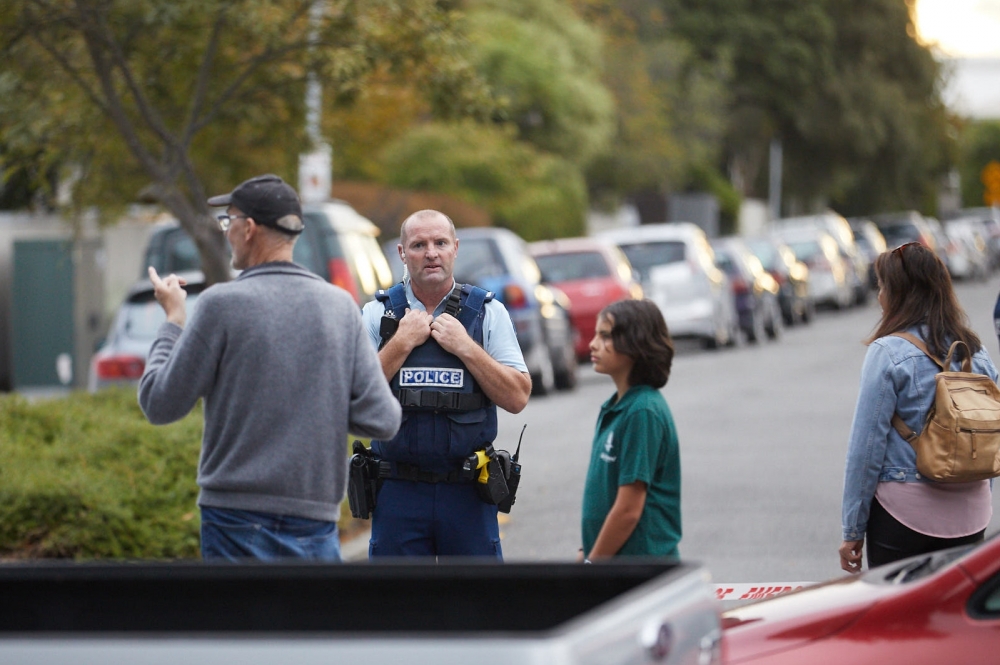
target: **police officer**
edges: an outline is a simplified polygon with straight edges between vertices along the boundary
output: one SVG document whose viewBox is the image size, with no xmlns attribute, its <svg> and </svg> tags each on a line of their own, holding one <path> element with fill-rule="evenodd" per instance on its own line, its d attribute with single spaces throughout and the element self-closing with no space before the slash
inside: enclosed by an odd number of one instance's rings
<svg viewBox="0 0 1000 665">
<path fill-rule="evenodd" d="M 496 506 L 481 499 L 470 474 L 461 472 L 463 461 L 494 440 L 497 432 L 496 406 L 516 414 L 526 406 L 532 385 L 511 320 L 504 306 L 481 288 L 455 284 L 453 269 L 459 246 L 453 222 L 443 213 L 425 209 L 408 217 L 401 226 L 399 252 L 408 276 L 364 307 L 363 316 L 372 344 L 378 348 L 383 372 L 403 407 L 403 425 L 392 440 L 371 442 L 374 454 L 389 463 L 373 515 L 369 557 L 425 555 L 487 556 L 502 559 Z"/>
</svg>

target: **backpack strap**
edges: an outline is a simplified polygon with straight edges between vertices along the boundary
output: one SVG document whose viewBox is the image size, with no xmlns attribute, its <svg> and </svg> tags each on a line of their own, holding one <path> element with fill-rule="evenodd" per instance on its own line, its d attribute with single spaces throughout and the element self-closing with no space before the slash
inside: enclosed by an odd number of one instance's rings
<svg viewBox="0 0 1000 665">
<path fill-rule="evenodd" d="M 944 363 L 930 352 L 927 346 L 921 339 L 910 333 L 904 332 L 897 332 L 890 335 L 901 338 L 911 343 L 928 356 L 931 360 L 935 362 L 942 371 L 946 371 L 950 365 Z M 962 343 L 958 341 L 951 346 L 954 351 L 955 344 Z M 950 352 L 948 359 L 950 362 L 951 356 Z"/>
<path fill-rule="evenodd" d="M 972 373 L 971 358 L 971 351 L 966 343 L 961 340 L 955 340 L 952 344 L 947 355 L 945 366 L 950 368 L 952 364 L 954 356 L 958 350 L 959 345 L 965 347 L 965 356 L 962 362 L 961 371 L 967 373 Z"/>
<path fill-rule="evenodd" d="M 890 335 L 901 338 L 909 342 L 920 350 L 936 364 L 943 371 L 950 367 L 951 351 L 948 358 L 949 364 L 947 365 L 930 353 L 928 348 L 924 342 L 919 338 L 912 334 L 907 332 L 897 332 Z M 909 428 L 897 412 L 894 412 L 892 417 L 891 424 L 905 441 L 912 443 L 917 438 L 918 434 Z M 952 347 L 953 352 L 955 344 L 962 343 L 957 341 Z"/>
</svg>

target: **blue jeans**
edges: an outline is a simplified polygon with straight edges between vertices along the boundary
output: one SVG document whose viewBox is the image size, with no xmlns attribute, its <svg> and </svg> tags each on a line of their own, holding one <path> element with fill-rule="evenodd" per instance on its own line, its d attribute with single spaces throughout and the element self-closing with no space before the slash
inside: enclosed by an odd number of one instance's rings
<svg viewBox="0 0 1000 665">
<path fill-rule="evenodd" d="M 250 511 L 207 507 L 201 506 L 201 544 L 202 558 L 206 560 L 217 559 L 233 561 L 250 558 L 266 561 L 274 561 L 286 558 L 309 559 L 332 562 L 341 562 L 339 534 L 337 523 Z"/>
</svg>

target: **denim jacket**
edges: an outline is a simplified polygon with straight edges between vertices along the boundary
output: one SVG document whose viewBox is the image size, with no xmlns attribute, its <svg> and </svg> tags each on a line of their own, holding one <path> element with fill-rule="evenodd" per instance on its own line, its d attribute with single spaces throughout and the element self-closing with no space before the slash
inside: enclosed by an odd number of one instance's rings
<svg viewBox="0 0 1000 665">
<path fill-rule="evenodd" d="M 928 482 L 917 472 L 915 451 L 909 443 L 898 434 L 891 424 L 892 415 L 896 411 L 910 428 L 918 433 L 922 430 L 926 416 L 933 403 L 935 391 L 935 376 L 941 369 L 918 348 L 902 338 L 887 336 L 873 341 L 867 351 L 861 374 L 860 389 L 850 435 L 846 464 L 842 510 L 843 539 L 847 541 L 861 540 L 865 534 L 872 500 L 879 482 Z M 986 350 L 982 348 L 973 356 L 972 371 L 986 375 L 997 383 L 998 373 Z M 920 326 L 907 331 L 924 340 Z M 959 364 L 953 364 L 953 369 L 960 369 Z"/>
</svg>

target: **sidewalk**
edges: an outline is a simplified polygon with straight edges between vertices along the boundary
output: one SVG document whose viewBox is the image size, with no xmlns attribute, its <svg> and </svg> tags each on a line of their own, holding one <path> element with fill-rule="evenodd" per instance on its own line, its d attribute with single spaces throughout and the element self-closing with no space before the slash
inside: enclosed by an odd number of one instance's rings
<svg viewBox="0 0 1000 665">
<path fill-rule="evenodd" d="M 341 545 L 341 554 L 343 562 L 350 562 L 367 561 L 370 536 L 370 529 L 366 529 L 362 531 L 356 532 L 347 540 L 342 540 Z"/>
</svg>

